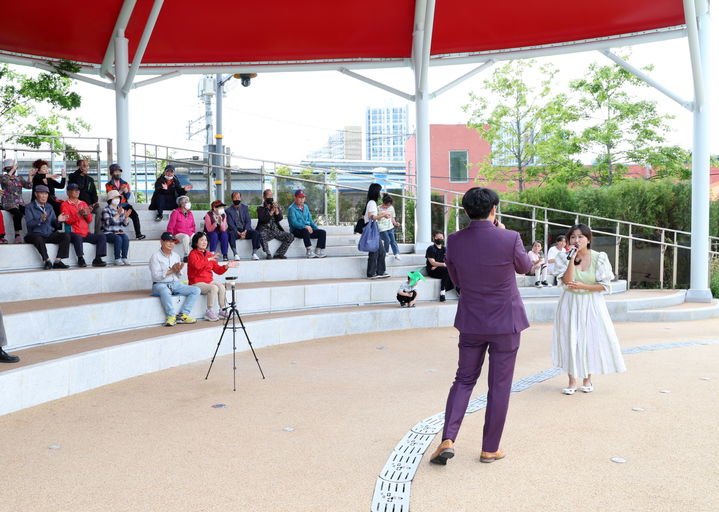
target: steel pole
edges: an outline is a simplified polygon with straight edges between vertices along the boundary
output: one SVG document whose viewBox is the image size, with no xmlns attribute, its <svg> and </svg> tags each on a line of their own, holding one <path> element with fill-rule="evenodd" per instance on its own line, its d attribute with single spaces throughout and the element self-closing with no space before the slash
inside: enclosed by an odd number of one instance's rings
<svg viewBox="0 0 719 512">
<path fill-rule="evenodd" d="M 216 168 L 215 179 L 216 189 L 215 191 L 217 199 L 224 201 L 225 194 L 224 179 L 224 158 L 222 118 L 223 103 L 222 94 L 223 85 L 221 74 L 217 74 L 216 77 L 216 128 L 215 133 L 216 145 L 216 151 L 219 155 L 216 156 Z"/>
<path fill-rule="evenodd" d="M 125 172 L 132 172 L 130 165 L 130 156 L 129 117 L 129 93 L 124 92 L 123 89 L 127 76 L 129 67 L 128 58 L 128 39 L 124 37 L 124 32 L 118 32 L 114 40 L 115 72 L 116 128 L 117 150 L 117 162 Z"/>
</svg>

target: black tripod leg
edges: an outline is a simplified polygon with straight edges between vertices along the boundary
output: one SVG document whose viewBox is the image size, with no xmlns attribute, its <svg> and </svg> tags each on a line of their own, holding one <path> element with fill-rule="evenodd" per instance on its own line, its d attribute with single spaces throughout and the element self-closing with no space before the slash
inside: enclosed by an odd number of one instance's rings
<svg viewBox="0 0 719 512">
<path fill-rule="evenodd" d="M 266 379 L 263 371 L 248 334 L 245 326 L 238 311 L 236 309 L 234 312 L 239 320 L 241 326 L 243 330 L 249 345 L 258 367 L 263 379 Z"/>
<path fill-rule="evenodd" d="M 224 324 L 223 329 L 218 341 L 217 346 L 212 358 L 211 363 L 208 369 L 208 371 L 205 378 L 207 380 L 213 365 L 219 349 L 221 343 L 225 332 L 227 329 L 230 318 L 229 315 Z M 234 336 L 234 331 L 233 334 Z"/>
</svg>

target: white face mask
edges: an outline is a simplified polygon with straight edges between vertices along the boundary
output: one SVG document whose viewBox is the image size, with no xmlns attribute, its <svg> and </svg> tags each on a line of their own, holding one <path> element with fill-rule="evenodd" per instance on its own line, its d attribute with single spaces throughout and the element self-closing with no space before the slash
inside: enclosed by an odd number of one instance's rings
<svg viewBox="0 0 719 512">
<path fill-rule="evenodd" d="M 187 201 L 189 202 L 184 203 L 184 205 L 185 209 L 190 210 L 191 208 L 191 202 Z"/>
<path fill-rule="evenodd" d="M 120 203 L 120 199 L 116 198 L 111 200 L 111 204 L 114 206 L 118 206 Z"/>
<path fill-rule="evenodd" d="M 224 215 L 225 211 L 224 208 L 218 208 L 216 211 L 217 215 Z"/>
</svg>

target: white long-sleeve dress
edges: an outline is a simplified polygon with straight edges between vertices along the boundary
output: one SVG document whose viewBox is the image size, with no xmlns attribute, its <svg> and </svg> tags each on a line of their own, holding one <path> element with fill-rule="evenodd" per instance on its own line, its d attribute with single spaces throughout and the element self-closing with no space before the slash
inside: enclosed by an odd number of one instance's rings
<svg viewBox="0 0 719 512">
<path fill-rule="evenodd" d="M 586 378 L 591 374 L 619 373 L 626 370 L 617 336 L 602 293 L 583 290 L 572 290 L 561 284 L 561 278 L 567 270 L 568 262 L 566 254 L 557 254 L 555 265 L 555 271 L 562 287 L 555 319 L 552 340 L 552 359 L 554 366 L 561 368 L 570 375 L 581 378 Z M 600 284 L 608 291 L 610 282 L 614 277 L 611 266 L 606 253 L 591 250 L 591 264 L 585 272 L 576 265 L 574 269 L 574 280 L 587 284 Z"/>
</svg>

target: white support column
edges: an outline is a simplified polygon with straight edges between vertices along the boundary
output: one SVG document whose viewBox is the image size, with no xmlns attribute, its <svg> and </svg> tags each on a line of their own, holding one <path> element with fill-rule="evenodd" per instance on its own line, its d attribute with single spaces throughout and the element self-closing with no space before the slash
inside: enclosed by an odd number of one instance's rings
<svg viewBox="0 0 719 512">
<path fill-rule="evenodd" d="M 687 25 L 696 23 L 696 36 L 693 37 L 693 27 L 688 27 L 693 72 L 695 99 L 693 130 L 691 240 L 691 263 L 690 286 L 686 296 L 686 302 L 711 302 L 712 296 L 708 287 L 709 281 L 709 233 L 710 177 L 709 173 L 710 107 L 709 95 L 710 87 L 710 19 L 708 2 L 701 0 L 694 2 L 696 18 L 691 20 L 687 15 Z M 691 9 L 686 9 L 688 16 Z"/>
<path fill-rule="evenodd" d="M 115 84 L 117 160 L 117 162 L 124 171 L 129 174 L 131 170 L 131 156 L 129 134 L 129 95 L 122 90 L 127 77 L 129 68 L 128 59 L 128 39 L 124 37 L 124 31 L 118 31 L 114 39 Z"/>
<path fill-rule="evenodd" d="M 431 222 L 431 173 L 429 104 L 431 97 L 428 83 L 429 61 L 435 4 L 435 0 L 427 0 L 424 13 L 419 13 L 422 19 L 416 19 L 413 55 L 416 90 L 415 95 L 416 121 L 416 168 L 417 192 L 415 204 L 415 253 L 424 253 L 427 246 L 431 244 L 432 227 Z"/>
</svg>

